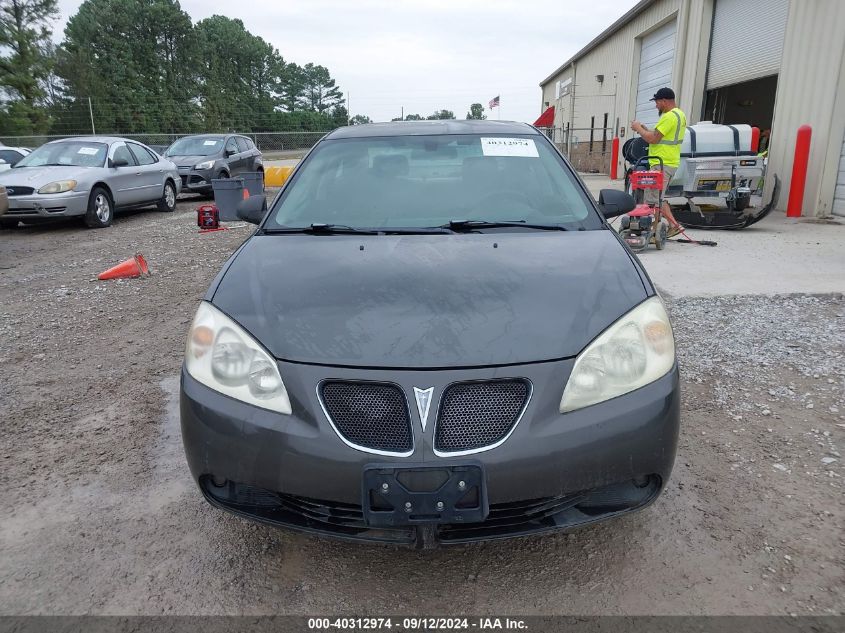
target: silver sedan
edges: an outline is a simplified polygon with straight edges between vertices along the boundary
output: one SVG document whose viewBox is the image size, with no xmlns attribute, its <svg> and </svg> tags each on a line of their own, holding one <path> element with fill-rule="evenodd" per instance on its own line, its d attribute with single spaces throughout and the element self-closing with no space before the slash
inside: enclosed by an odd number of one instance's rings
<svg viewBox="0 0 845 633">
<path fill-rule="evenodd" d="M 41 146 L 21 160 L 11 169 L 0 172 L 0 185 L 5 186 L 9 199 L 9 210 L 0 220 L 0 226 L 7 228 L 15 226 L 21 221 L 31 223 L 59 217 L 82 216 L 88 227 L 97 228 L 109 226 L 116 210 L 156 205 L 159 210 L 172 212 L 176 205 L 176 198 L 181 189 L 181 182 L 176 165 L 136 141 L 115 137 L 81 137 L 54 141 Z"/>
</svg>

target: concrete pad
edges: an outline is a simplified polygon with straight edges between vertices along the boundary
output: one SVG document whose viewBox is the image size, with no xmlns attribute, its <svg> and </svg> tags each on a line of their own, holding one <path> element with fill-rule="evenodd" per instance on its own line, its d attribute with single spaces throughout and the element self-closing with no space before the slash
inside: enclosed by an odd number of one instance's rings
<svg viewBox="0 0 845 633">
<path fill-rule="evenodd" d="M 650 247 L 638 256 L 661 293 L 674 296 L 761 295 L 800 293 L 845 293 L 845 224 L 837 222 L 821 223 L 811 219 L 788 219 L 783 212 L 774 211 L 758 224 L 737 231 L 693 230 L 686 231 L 692 239 L 716 241 L 718 245 L 714 247 L 670 242 L 662 252 Z"/>
<path fill-rule="evenodd" d="M 599 174 L 578 173 L 595 199 L 597 200 L 601 189 L 611 189 L 624 190 L 624 179 L 611 180 L 608 176 Z"/>
<path fill-rule="evenodd" d="M 799 293 L 832 293 L 845 292 L 845 223 L 837 220 L 821 221 L 811 218 L 787 218 L 783 212 L 775 211 L 754 226 L 735 231 L 690 229 L 687 233 L 693 239 L 714 241 L 719 244 L 714 247 L 670 242 L 664 251 L 657 251 L 651 246 L 638 256 L 661 293 L 676 296 L 759 295 Z M 612 181 L 605 175 L 579 174 L 595 198 L 603 188 L 623 189 L 624 180 Z M 612 225 L 619 226 L 616 218 Z"/>
</svg>

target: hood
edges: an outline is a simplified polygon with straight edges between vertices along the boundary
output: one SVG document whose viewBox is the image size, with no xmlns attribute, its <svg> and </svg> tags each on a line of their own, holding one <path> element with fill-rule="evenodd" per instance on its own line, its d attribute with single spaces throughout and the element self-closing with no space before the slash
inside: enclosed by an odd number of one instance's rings
<svg viewBox="0 0 845 633">
<path fill-rule="evenodd" d="M 165 159 L 170 161 L 180 167 L 192 167 L 197 164 L 209 160 L 217 160 L 216 154 L 209 156 L 166 156 Z"/>
<path fill-rule="evenodd" d="M 422 368 L 465 367 L 523 363 L 573 357 L 615 320 L 647 297 L 641 278 L 625 249 L 608 229 L 599 231 L 393 236 L 301 235 L 255 236 L 246 243 L 222 277 L 211 302 L 241 324 L 277 358 L 289 361 L 365 367 Z"/>
<path fill-rule="evenodd" d="M 17 185 L 36 188 L 36 190 L 42 186 L 58 180 L 73 179 L 83 181 L 83 175 L 90 173 L 92 169 L 98 169 L 90 167 L 58 166 L 14 168 L 0 172 L 0 184 L 7 186 L 13 186 Z"/>
</svg>

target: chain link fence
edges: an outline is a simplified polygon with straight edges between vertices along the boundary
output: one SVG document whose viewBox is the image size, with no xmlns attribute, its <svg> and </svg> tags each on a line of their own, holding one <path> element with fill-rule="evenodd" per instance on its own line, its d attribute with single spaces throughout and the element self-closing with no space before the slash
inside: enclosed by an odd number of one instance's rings
<svg viewBox="0 0 845 633">
<path fill-rule="evenodd" d="M 567 157 L 576 170 L 587 173 L 609 173 L 612 133 L 612 128 L 559 128 L 540 128 Z M 297 131 L 246 133 L 241 135 L 251 138 L 263 153 L 305 152 L 331 130 L 324 131 Z M 125 134 L 120 137 L 138 141 L 147 145 L 160 153 L 164 152 L 174 141 L 188 135 L 182 134 L 152 133 L 154 134 Z M 72 136 L 0 136 L 0 143 L 10 146 L 25 147 L 32 149 L 52 140 L 73 137 Z"/>
<path fill-rule="evenodd" d="M 247 133 L 241 134 L 252 139 L 262 152 L 287 152 L 306 151 L 315 145 L 317 141 L 331 130 L 324 131 L 298 131 Z M 115 135 L 140 142 L 161 153 L 175 141 L 187 134 L 178 134 L 156 133 L 152 134 L 131 134 Z M 29 148 L 33 149 L 45 143 L 53 140 L 78 137 L 71 135 L 54 135 L 50 136 L 0 136 L 0 143 L 8 146 Z"/>
<path fill-rule="evenodd" d="M 540 128 L 547 135 L 568 159 L 575 169 L 580 172 L 608 174 L 610 168 L 612 136 L 612 128 L 572 128 L 568 127 Z"/>
</svg>

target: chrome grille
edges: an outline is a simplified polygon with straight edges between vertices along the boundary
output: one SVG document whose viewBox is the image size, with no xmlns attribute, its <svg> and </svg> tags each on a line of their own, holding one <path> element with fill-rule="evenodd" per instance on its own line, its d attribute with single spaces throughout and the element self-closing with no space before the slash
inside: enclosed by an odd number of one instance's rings
<svg viewBox="0 0 845 633">
<path fill-rule="evenodd" d="M 469 451 L 491 446 L 504 439 L 513 429 L 526 405 L 530 392 L 529 382 L 523 380 L 513 379 L 482 382 L 457 383 L 449 386 L 444 393 L 436 425 L 434 446 L 437 451 L 444 453 Z"/>
<path fill-rule="evenodd" d="M 369 450 L 397 454 L 405 454 L 411 451 L 413 445 L 409 411 L 404 393 L 398 386 L 386 383 L 327 381 L 322 384 L 320 389 L 322 402 L 326 412 L 338 433 L 348 442 L 356 447 Z"/>
</svg>

